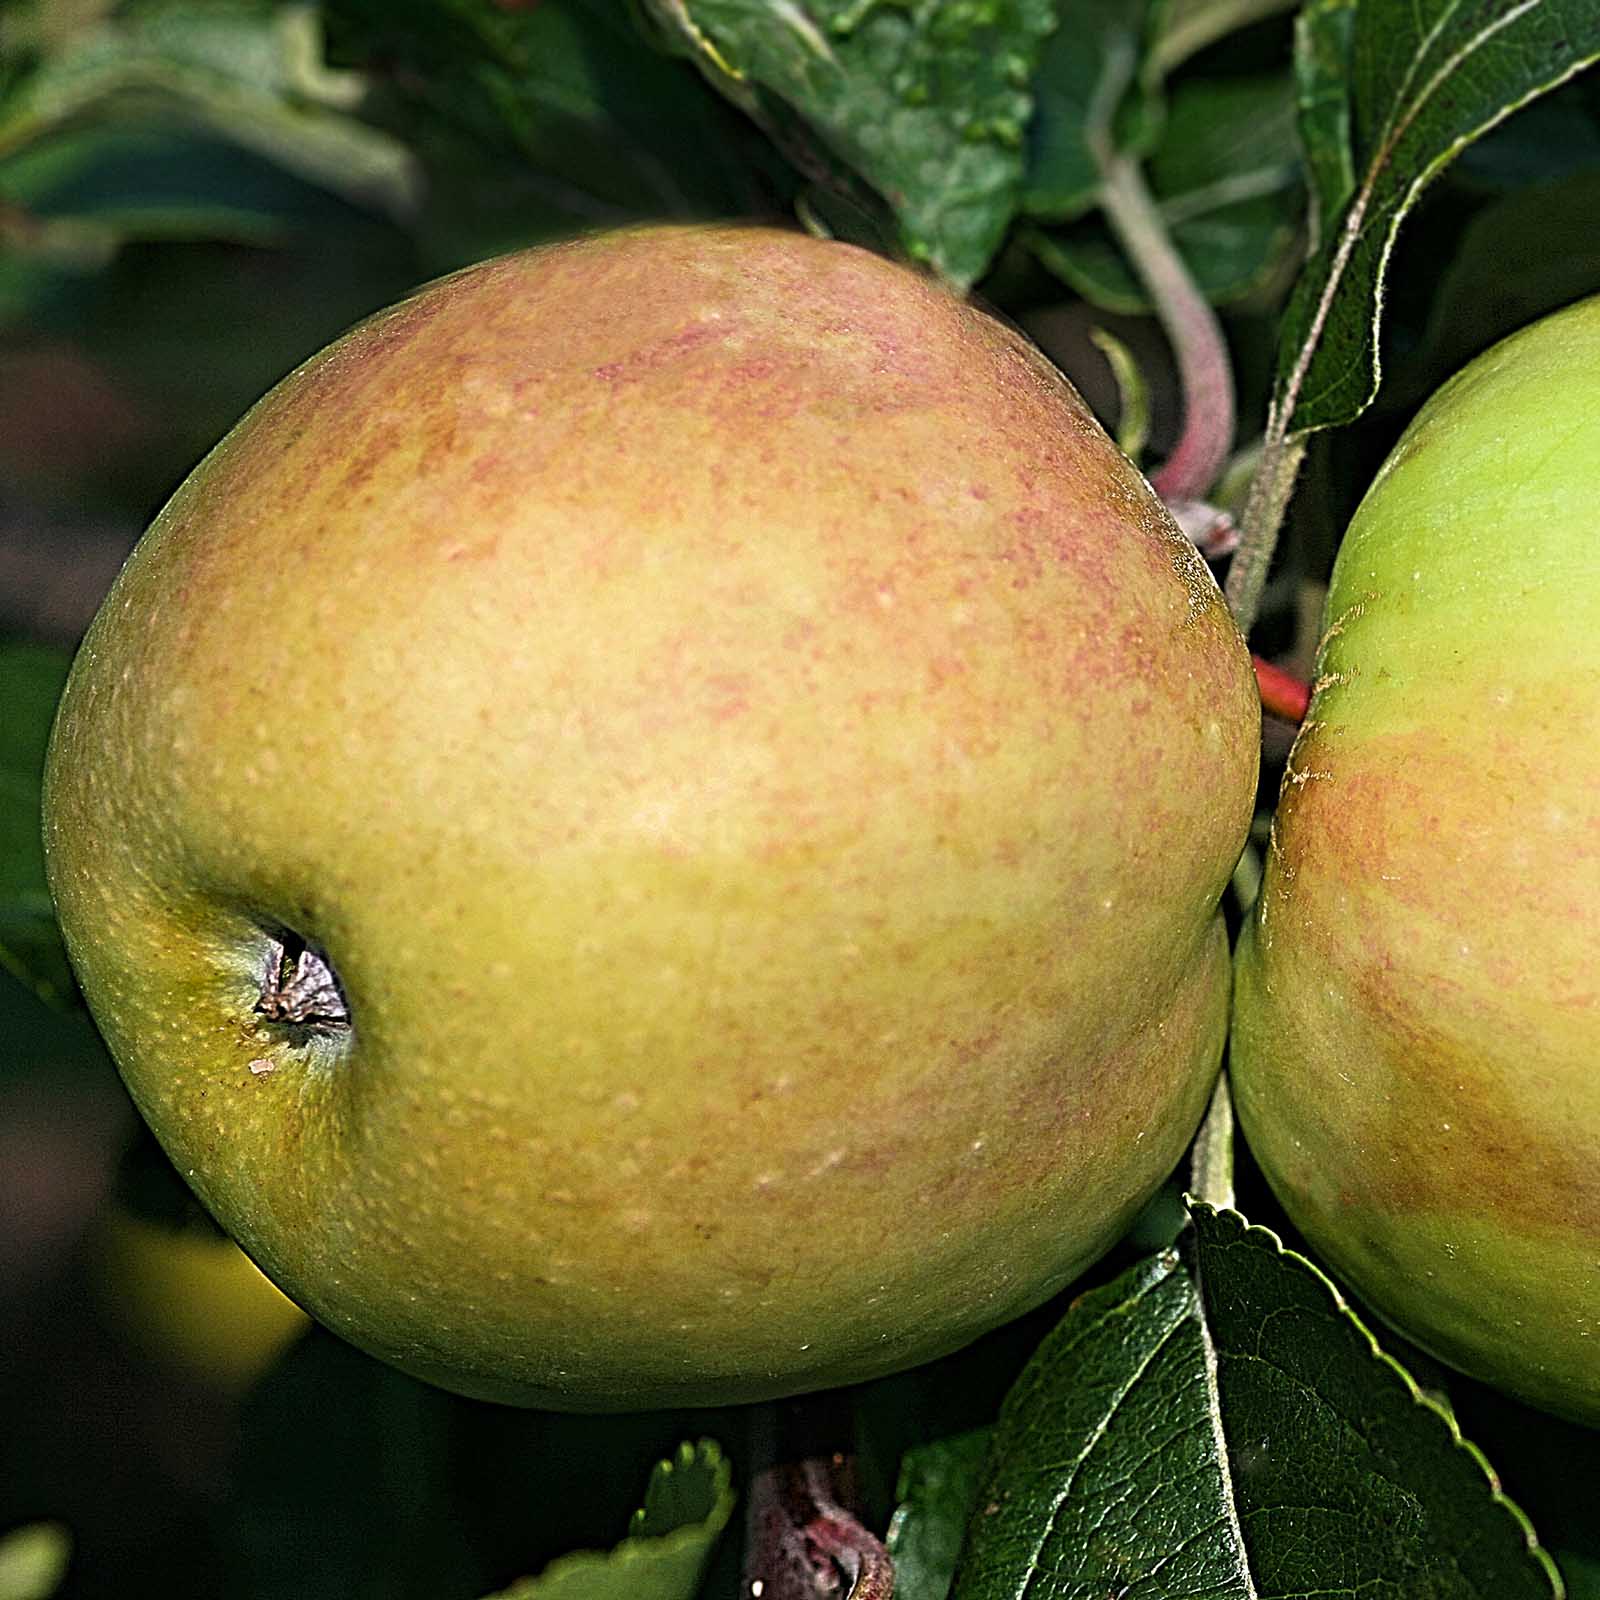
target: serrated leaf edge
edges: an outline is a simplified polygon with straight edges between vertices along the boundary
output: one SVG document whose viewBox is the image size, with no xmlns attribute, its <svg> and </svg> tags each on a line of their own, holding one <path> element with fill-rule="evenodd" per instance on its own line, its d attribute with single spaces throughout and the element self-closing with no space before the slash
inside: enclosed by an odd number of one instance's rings
<svg viewBox="0 0 1600 1600">
<path fill-rule="evenodd" d="M 1508 1512 L 1522 1532 L 1529 1555 L 1541 1564 L 1551 1581 L 1553 1600 L 1565 1600 L 1565 1583 L 1548 1552 L 1544 1549 L 1527 1514 L 1505 1493 L 1499 1476 L 1480 1448 L 1462 1434 L 1452 1408 L 1423 1389 L 1402 1363 L 1385 1349 L 1330 1276 L 1309 1257 L 1285 1245 L 1278 1233 L 1265 1225 L 1253 1223 L 1234 1207 L 1219 1207 L 1186 1193 L 1183 1200 L 1191 1216 L 1203 1208 L 1217 1218 L 1238 1223 L 1245 1238 L 1256 1235 L 1268 1242 L 1275 1253 L 1304 1267 L 1325 1288 L 1335 1307 L 1363 1335 L 1376 1359 L 1401 1379 L 1414 1404 L 1442 1420 L 1455 1447 L 1465 1452 L 1482 1472 L 1488 1484 L 1492 1502 Z M 1204 1294 L 1200 1294 L 1202 1341 L 1207 1353 L 1208 1381 L 1215 1380 L 1214 1349 L 1204 1312 Z M 1214 1415 L 1220 1416 L 1220 1408 L 1214 1406 Z"/>
<path fill-rule="evenodd" d="M 665 1552 L 672 1553 L 687 1543 L 716 1539 L 724 1531 L 735 1504 L 731 1465 L 715 1440 L 703 1438 L 693 1444 L 684 1440 L 673 1454 L 659 1459 L 651 1470 L 649 1484 L 660 1472 L 670 1473 L 702 1464 L 714 1474 L 714 1498 L 711 1512 L 704 1520 L 652 1535 L 635 1531 L 646 1509 L 642 1504 L 631 1515 L 627 1534 L 609 1549 L 578 1549 L 555 1558 L 539 1571 L 490 1596 L 486 1600 L 535 1600 L 549 1584 L 553 1586 L 570 1569 L 627 1568 Z"/>
<path fill-rule="evenodd" d="M 1387 119 L 1377 150 L 1368 162 L 1361 183 L 1344 208 L 1325 283 L 1297 357 L 1275 405 L 1290 423 L 1350 258 L 1360 240 L 1375 189 L 1393 149 L 1436 92 L 1488 37 L 1539 7 L 1544 0 L 1520 0 L 1440 65 L 1398 122 Z M 1565 72 L 1536 86 L 1456 139 L 1418 172 L 1391 209 L 1374 270 L 1373 305 L 1369 326 L 1372 349 L 1370 375 L 1353 416 L 1358 416 L 1370 406 L 1382 386 L 1382 369 L 1380 337 L 1388 267 L 1400 229 L 1425 189 L 1464 150 L 1524 106 L 1561 86 L 1595 62 L 1593 54 L 1574 61 Z M 1289 432 L 1312 433 L 1337 424 L 1327 423 Z"/>
</svg>

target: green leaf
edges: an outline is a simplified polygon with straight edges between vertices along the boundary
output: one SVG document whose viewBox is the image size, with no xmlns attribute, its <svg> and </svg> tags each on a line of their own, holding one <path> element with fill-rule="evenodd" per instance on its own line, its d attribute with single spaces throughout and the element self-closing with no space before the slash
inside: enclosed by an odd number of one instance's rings
<svg viewBox="0 0 1600 1600">
<path fill-rule="evenodd" d="M 37 1522 L 13 1529 L 0 1537 L 0 1600 L 48 1600 L 56 1591 L 65 1575 L 71 1552 L 71 1538 L 64 1526 L 53 1522 Z"/>
<path fill-rule="evenodd" d="M 1110 1591 L 1245 1597 L 1249 1592 L 1247 1563 L 1232 1523 L 1217 1443 L 1198 1296 L 1176 1253 L 1169 1251 L 1133 1266 L 1110 1284 L 1083 1296 L 1041 1347 L 1006 1401 L 993 1438 L 990 1461 L 954 1589 L 959 1600 L 1026 1594 L 1033 1600 L 1098 1599 Z"/>
<path fill-rule="evenodd" d="M 40 818 L 43 765 L 51 724 L 70 659 L 64 652 L 30 644 L 0 642 L 0 814 L 0 964 L 51 1004 L 72 1005 L 75 989 L 46 885 Z"/>
<path fill-rule="evenodd" d="M 1183 1255 L 1166 1251 L 1082 1298 L 1036 1354 L 1002 1411 L 954 1593 L 961 1600 L 1028 1594 L 1031 1600 L 1098 1600 L 1109 1592 L 1216 1596 L 1311 1595 L 1368 1600 L 1512 1600 L 1560 1594 L 1554 1568 L 1476 1450 L 1462 1440 L 1451 1418 L 1388 1359 L 1319 1271 L 1235 1214 L 1196 1204 Z"/>
<path fill-rule="evenodd" d="M 1483 192 L 1502 193 L 1600 167 L 1600 94 L 1593 76 L 1581 77 L 1530 105 L 1462 153 L 1451 173 L 1455 182 Z"/>
<path fill-rule="evenodd" d="M 1020 208 L 1030 217 L 1047 222 L 1068 222 L 1094 209 L 1101 186 L 1104 149 L 1107 145 L 1138 155 L 1148 153 L 1159 129 L 1159 108 L 1142 93 L 1139 70 L 1143 46 L 1144 0 L 1082 0 L 1067 25 L 1059 29 L 1044 49 L 1035 83 L 1035 113 L 1029 136 L 1029 157 Z"/>
<path fill-rule="evenodd" d="M 1017 205 L 1024 170 L 1024 137 L 1033 105 L 1029 87 L 1044 39 L 1056 24 L 1054 0 L 677 0 L 650 0 L 651 10 L 693 51 L 706 74 L 737 102 L 757 113 L 769 95 L 799 115 L 838 158 L 886 198 L 899 221 L 903 243 L 911 256 L 927 262 L 962 289 L 983 273 L 1004 238 Z"/>
<path fill-rule="evenodd" d="M 1118 398 L 1116 440 L 1119 449 L 1133 462 L 1141 461 L 1148 440 L 1150 412 L 1149 387 L 1133 353 L 1125 343 L 1105 328 L 1093 327 L 1089 332 L 1090 339 L 1105 358 L 1111 371 Z"/>
<path fill-rule="evenodd" d="M 72 33 L 0 102 L 0 156 L 82 120 L 134 114 L 176 116 L 254 151 L 289 171 L 356 202 L 404 217 L 417 203 L 419 173 L 409 151 L 398 141 L 355 117 L 365 93 L 364 81 L 354 73 L 331 71 L 324 62 L 319 14 L 311 4 L 284 4 L 270 10 L 233 0 L 176 0 L 138 8 Z"/>
<path fill-rule="evenodd" d="M 551 236 L 645 219 L 703 217 L 768 211 L 783 204 L 794 180 L 756 129 L 711 93 L 687 64 L 648 44 L 619 0 L 544 0 L 536 6 L 498 8 L 480 0 L 330 0 L 327 25 L 339 59 L 382 62 L 384 70 L 367 110 L 411 145 L 432 179 L 421 222 L 444 265 L 454 265 Z"/>
<path fill-rule="evenodd" d="M 1430 298 L 1426 330 L 1417 348 L 1395 368 L 1394 388 L 1385 401 L 1418 405 L 1433 389 L 1494 343 L 1555 310 L 1594 291 L 1600 283 L 1600 237 L 1594 222 L 1600 215 L 1600 167 L 1514 189 L 1482 208 L 1468 225 Z"/>
<path fill-rule="evenodd" d="M 1600 12 L 1590 0 L 1364 0 L 1355 9 L 1346 71 L 1339 72 L 1336 19 L 1320 8 L 1301 36 L 1301 49 L 1320 58 L 1301 67 L 1302 92 L 1311 84 L 1320 152 L 1313 165 L 1319 215 L 1339 214 L 1300 278 L 1280 334 L 1277 411 L 1295 432 L 1346 424 L 1370 405 L 1380 383 L 1379 334 L 1385 271 L 1400 225 L 1423 191 L 1460 151 L 1519 107 L 1600 59 Z M 1344 197 L 1344 165 L 1325 130 L 1348 115 L 1354 190 Z M 1343 77 L 1347 111 L 1340 112 L 1332 88 Z"/>
<path fill-rule="evenodd" d="M 1295 66 L 1299 135 L 1313 195 L 1313 250 L 1333 235 L 1338 217 L 1356 187 L 1351 104 L 1348 92 L 1357 0 L 1311 0 L 1297 19 Z"/>
<path fill-rule="evenodd" d="M 647 1486 L 643 1505 L 634 1514 L 627 1537 L 609 1552 L 576 1552 L 555 1561 L 537 1577 L 522 1580 L 503 1591 L 493 1600 L 694 1600 L 715 1546 L 730 1519 L 735 1500 L 730 1467 L 715 1443 L 704 1439 L 696 1445 L 682 1443 L 674 1457 L 658 1462 Z"/>
<path fill-rule="evenodd" d="M 1328 1279 L 1306 1259 L 1286 1250 L 1276 1236 L 1234 1214 L 1195 1203 L 1193 1260 L 1215 1372 L 1216 1404 L 1227 1448 L 1234 1511 L 1259 1592 L 1365 1596 L 1370 1600 L 1465 1596 L 1495 1600 L 1560 1595 L 1560 1582 L 1523 1513 L 1502 1494 L 1497 1478 L 1479 1451 L 1462 1437 L 1452 1416 L 1386 1354 Z"/>
<path fill-rule="evenodd" d="M 1160 0 L 1152 9 L 1152 28 L 1146 68 L 1151 78 L 1162 79 L 1194 55 L 1236 31 L 1293 8 L 1297 0 Z"/>
<path fill-rule="evenodd" d="M 966 1526 L 976 1505 L 989 1446 L 990 1430 L 982 1427 L 909 1450 L 902 1461 L 896 1492 L 896 1507 L 885 1542 L 895 1565 L 895 1600 L 944 1600 L 950 1589 Z"/>
<path fill-rule="evenodd" d="M 382 1596 L 384 1600 L 429 1600 L 475 1593 L 488 1581 L 468 1534 L 471 1512 L 455 1498 L 464 1463 L 453 1447 L 471 1415 L 457 1398 L 370 1358 L 319 1327 L 313 1327 L 269 1370 L 243 1401 L 228 1505 L 220 1525 L 228 1567 L 216 1592 L 230 1600 L 305 1600 L 311 1596 Z"/>
<path fill-rule="evenodd" d="M 1293 145 L 1293 98 L 1286 78 L 1274 75 L 1254 78 L 1186 81 L 1172 94 L 1161 139 L 1150 156 L 1145 174 L 1164 220 L 1199 289 L 1212 304 L 1226 305 L 1248 296 L 1284 270 L 1297 241 L 1303 208 L 1301 171 Z M 1066 230 L 1030 231 L 1025 237 L 1040 261 L 1087 299 L 1106 310 L 1136 314 L 1151 309 L 1149 297 L 1101 218 L 1094 216 Z"/>
<path fill-rule="evenodd" d="M 211 135 L 120 118 L 72 124 L 0 160 L 0 194 L 28 213 L 28 229 L 12 243 L 37 257 L 66 266 L 101 267 L 123 243 L 172 240 L 220 240 L 257 245 L 277 243 L 307 215 L 306 199 L 318 192 L 233 144 Z"/>
</svg>

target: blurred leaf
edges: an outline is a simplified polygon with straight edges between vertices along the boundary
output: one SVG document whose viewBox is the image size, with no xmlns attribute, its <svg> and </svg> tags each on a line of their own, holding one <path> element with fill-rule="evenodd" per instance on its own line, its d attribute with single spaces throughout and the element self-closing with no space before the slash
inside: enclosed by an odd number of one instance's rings
<svg viewBox="0 0 1600 1600">
<path fill-rule="evenodd" d="M 40 825 L 43 764 L 52 721 L 70 660 L 67 653 L 37 645 L 0 642 L 0 804 L 0 963 L 47 1001 L 58 1006 L 72 1005 L 76 991 L 54 916 L 46 882 Z"/>
<path fill-rule="evenodd" d="M 1600 1558 L 1573 1552 L 1559 1552 L 1558 1563 L 1567 1587 L 1568 1600 L 1600 1600 Z"/>
<path fill-rule="evenodd" d="M 1035 81 L 1036 112 L 1029 132 L 1027 171 L 1020 205 L 1027 215 L 1042 221 L 1065 223 L 1093 209 L 1102 183 L 1102 160 L 1095 143 L 1101 139 L 1133 155 L 1147 154 L 1159 131 L 1159 107 L 1144 94 L 1140 79 L 1144 0 L 1084 0 L 1045 46 Z"/>
<path fill-rule="evenodd" d="M 206 130 L 170 126 L 153 117 L 114 116 L 70 122 L 0 160 L 0 324 L 46 318 L 70 281 L 106 270 L 124 245 L 156 241 L 223 241 L 260 246 L 285 244 L 294 233 L 326 232 L 338 220 L 329 213 L 344 203 L 248 150 Z"/>
<path fill-rule="evenodd" d="M 239 0 L 170 0 L 132 9 L 75 32 L 11 88 L 0 108 L 0 157 L 73 123 L 160 111 L 232 140 L 301 176 L 361 204 L 404 216 L 418 199 L 418 173 L 411 155 L 400 142 L 354 116 L 365 92 L 361 77 L 325 66 L 319 14 L 311 4 L 284 4 L 268 9 Z"/>
<path fill-rule="evenodd" d="M 376 88 L 368 112 L 412 145 L 433 179 L 421 220 L 444 264 L 453 265 L 550 236 L 637 220 L 761 213 L 783 207 L 792 180 L 760 134 L 705 87 L 690 65 L 646 44 L 620 0 L 544 0 L 536 6 L 496 6 L 485 0 L 332 0 L 326 9 L 331 41 L 340 58 L 364 65 Z"/>
<path fill-rule="evenodd" d="M 1149 434 L 1150 405 L 1149 386 L 1132 352 L 1126 344 L 1105 328 L 1093 327 L 1088 335 L 1106 360 L 1112 374 L 1118 397 L 1116 439 L 1118 447 L 1131 461 L 1138 463 L 1142 458 Z M 1166 1239 L 1151 1247 L 1163 1248 L 1172 1241 Z"/>
<path fill-rule="evenodd" d="M 305 188 L 299 181 L 213 137 L 158 123 L 120 121 L 71 125 L 0 160 L 0 192 L 42 230 L 63 222 L 83 230 L 92 229 L 111 248 L 126 240 L 210 238 L 267 244 L 280 237 L 303 203 Z"/>
<path fill-rule="evenodd" d="M 1302 92 L 1312 92 L 1312 125 L 1321 152 L 1312 162 L 1319 216 L 1339 215 L 1338 228 L 1327 228 L 1291 299 L 1280 333 L 1278 413 L 1294 432 L 1336 426 L 1359 416 L 1377 392 L 1380 376 L 1378 335 L 1385 269 L 1401 223 L 1427 185 L 1463 148 L 1526 102 L 1562 83 L 1600 56 L 1600 13 L 1591 0 L 1419 0 L 1368 0 L 1356 7 L 1345 72 L 1338 71 L 1338 12 L 1318 9 L 1300 42 L 1318 58 L 1301 69 Z M 1352 159 L 1348 165 L 1326 141 L 1348 116 Z M 1332 86 L 1343 76 L 1348 111 L 1341 115 Z"/>
<path fill-rule="evenodd" d="M 1397 365 L 1395 392 L 1385 391 L 1386 404 L 1417 404 L 1440 383 L 1498 340 L 1568 303 L 1600 289 L 1600 167 L 1516 189 L 1483 208 L 1471 221 L 1428 302 L 1428 321 L 1422 343 L 1410 358 Z"/>
<path fill-rule="evenodd" d="M 142 1117 L 136 1121 L 130 1140 L 117 1164 L 114 1189 L 117 1205 L 135 1220 L 176 1233 L 193 1233 L 216 1241 L 227 1237 L 172 1164 Z"/>
<path fill-rule="evenodd" d="M 1112 1284 L 1083 1297 L 1042 1347 L 1004 1407 L 955 1589 L 962 1600 L 1027 1592 L 1038 1600 L 1140 1591 L 1244 1597 L 1259 1594 L 1497 1599 L 1560 1594 L 1553 1568 L 1479 1454 L 1374 1342 L 1320 1272 L 1236 1215 L 1197 1205 L 1183 1265 L 1174 1251 L 1137 1265 Z"/>
<path fill-rule="evenodd" d="M 1457 184 L 1491 192 L 1507 192 L 1529 184 L 1546 182 L 1600 166 L 1600 79 L 1593 73 L 1581 76 L 1530 105 L 1466 149 L 1450 174 Z"/>
<path fill-rule="evenodd" d="M 727 1517 L 720 1498 L 731 1475 L 711 1446 L 701 1446 L 688 1466 L 676 1446 L 686 1429 L 738 1427 L 737 1414 L 719 1412 L 576 1415 L 531 1411 L 463 1399 L 402 1374 L 314 1326 L 259 1383 L 244 1403 L 233 1486 L 218 1519 L 232 1558 L 227 1600 L 302 1600 L 314 1594 L 369 1600 L 427 1600 L 480 1594 L 531 1570 L 557 1568 L 574 1548 L 602 1546 L 619 1534 L 662 1549 L 618 1557 L 618 1573 L 641 1575 L 682 1573 L 706 1554 Z M 636 1487 L 665 1454 L 675 1465 L 651 1478 L 641 1511 Z M 621 1590 L 651 1600 L 651 1589 Z"/>
<path fill-rule="evenodd" d="M 1296 242 L 1303 205 L 1300 168 L 1294 152 L 1292 93 L 1286 77 L 1185 81 L 1172 94 L 1161 139 L 1148 159 L 1146 176 L 1163 218 L 1198 287 L 1212 304 L 1226 305 L 1246 297 L 1284 270 Z M 1041 262 L 1086 299 L 1105 310 L 1134 313 L 1150 310 L 1152 304 L 1104 222 L 1095 216 L 1067 230 L 1031 230 L 1026 238 Z"/>
<path fill-rule="evenodd" d="M 16 1528 L 0 1536 L 0 1600 L 48 1600 L 56 1591 L 65 1575 L 71 1556 L 71 1538 L 65 1527 L 55 1522 L 38 1522 Z"/>
<path fill-rule="evenodd" d="M 482 1591 L 483 1578 L 474 1555 L 465 1546 L 451 1501 L 452 1436 L 464 1403 L 356 1351 L 320 1328 L 313 1328 L 251 1392 L 242 1410 L 233 1493 L 219 1511 L 234 1566 L 224 1592 L 230 1600 L 306 1600 L 307 1596 L 334 1595 L 359 1600 L 427 1600 Z"/>
<path fill-rule="evenodd" d="M 647 0 L 650 9 L 726 94 L 759 117 L 768 94 L 798 113 L 844 163 L 886 197 L 899 220 L 905 248 L 963 289 L 980 276 L 1001 244 L 1017 206 L 1024 167 L 1024 134 L 1032 108 L 1029 86 L 1044 41 L 1055 25 L 1055 0 L 773 0 Z"/>
<path fill-rule="evenodd" d="M 895 1600 L 946 1600 L 966 1529 L 982 1485 L 990 1438 L 989 1429 L 976 1429 L 908 1451 L 902 1463 L 897 1488 L 897 1504 L 885 1541 L 895 1565 Z"/>
<path fill-rule="evenodd" d="M 1146 68 L 1153 78 L 1163 78 L 1195 54 L 1236 31 L 1293 8 L 1297 0 L 1156 0 L 1152 13 L 1151 39 Z"/>
<path fill-rule="evenodd" d="M 72 1558 L 72 1537 L 60 1522 L 31 1522 L 0 1536 L 0 1600 L 48 1600 L 59 1588 Z"/>
<path fill-rule="evenodd" d="M 715 1443 L 703 1439 L 698 1445 L 680 1444 L 676 1457 L 658 1462 L 647 1487 L 643 1505 L 634 1515 L 627 1537 L 609 1552 L 577 1552 L 557 1560 L 536 1578 L 522 1579 L 493 1600 L 693 1600 L 700 1587 L 713 1550 L 729 1520 L 735 1501 L 731 1470 Z"/>
</svg>

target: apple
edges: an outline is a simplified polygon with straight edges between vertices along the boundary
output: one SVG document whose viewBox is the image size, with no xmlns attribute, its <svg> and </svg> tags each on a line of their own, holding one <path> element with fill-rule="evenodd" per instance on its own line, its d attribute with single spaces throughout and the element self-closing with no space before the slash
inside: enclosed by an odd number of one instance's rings
<svg viewBox="0 0 1600 1600">
<path fill-rule="evenodd" d="M 1316 690 L 1283 784 L 1262 891 L 1239 948 L 1231 1072 L 1243 1132 L 1289 1216 L 1372 1308 L 1436 1357 L 1544 1408 L 1600 1424 L 1600 538 L 1600 297 L 1562 311 L 1500 343 L 1443 386 L 1413 421 L 1356 512 L 1333 572 Z"/>
<path fill-rule="evenodd" d="M 49 878 L 82 987 L 143 1114 L 195 1192 L 277 1284 L 336 1332 L 407 1371 L 469 1395 L 569 1410 L 738 1402 L 860 1380 L 939 1356 L 1053 1295 L 1114 1241 L 1180 1157 L 1207 1100 L 1226 1030 L 1227 951 L 1217 904 L 1246 833 L 1256 777 L 1258 716 L 1249 658 L 1207 569 L 1063 379 L 1014 332 L 913 272 L 861 250 L 769 228 L 647 227 L 506 257 L 449 277 L 360 326 L 285 380 L 196 468 L 141 542 L 87 635 L 62 700 L 47 770 Z"/>
<path fill-rule="evenodd" d="M 153 1357 L 226 1392 L 243 1391 L 265 1373 L 308 1325 L 305 1314 L 266 1279 L 233 1242 L 209 1229 L 171 1227 L 114 1207 L 104 1214 L 95 1229 L 92 1280 L 107 1319 Z"/>
</svg>

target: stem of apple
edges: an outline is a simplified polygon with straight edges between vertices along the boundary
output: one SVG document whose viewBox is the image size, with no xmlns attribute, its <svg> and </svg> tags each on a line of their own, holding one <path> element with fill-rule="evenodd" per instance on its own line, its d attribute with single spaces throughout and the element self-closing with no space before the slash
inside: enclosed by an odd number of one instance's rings
<svg viewBox="0 0 1600 1600">
<path fill-rule="evenodd" d="M 1225 592 L 1239 629 L 1247 636 L 1258 612 L 1277 538 L 1306 451 L 1307 439 L 1303 434 L 1285 436 L 1276 417 L 1269 422 L 1260 462 L 1253 478 L 1241 520 L 1241 539 L 1230 566 Z"/>
<path fill-rule="evenodd" d="M 1218 1077 L 1207 1113 L 1192 1149 L 1190 1161 L 1190 1194 L 1220 1209 L 1232 1209 L 1235 1202 L 1233 1158 L 1233 1138 L 1234 1118 L 1227 1076 L 1224 1072 Z"/>
<path fill-rule="evenodd" d="M 1252 660 L 1262 705 L 1267 712 L 1297 725 L 1303 721 L 1309 707 L 1311 687 L 1306 681 L 1252 653 Z"/>
<path fill-rule="evenodd" d="M 1108 125 L 1090 130 L 1102 180 L 1099 200 L 1109 224 L 1151 299 L 1176 357 L 1183 394 L 1183 430 L 1170 458 L 1152 476 L 1152 484 L 1165 501 L 1180 503 L 1202 499 L 1220 475 L 1232 445 L 1235 426 L 1234 386 L 1231 359 L 1218 317 L 1197 286 L 1175 245 L 1137 162 L 1112 149 Z"/>
<path fill-rule="evenodd" d="M 749 1600 L 890 1600 L 894 1589 L 893 1565 L 883 1543 L 862 1524 L 849 1503 L 854 1499 L 854 1466 L 848 1453 L 828 1443 L 848 1437 L 848 1411 L 841 1409 L 839 1392 L 830 1391 L 755 1410 L 752 1427 L 753 1467 L 747 1513 L 747 1549 L 742 1595 Z"/>
</svg>

